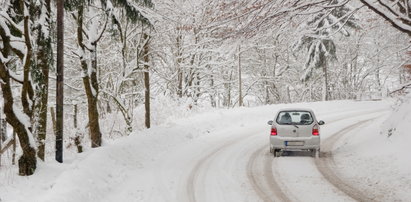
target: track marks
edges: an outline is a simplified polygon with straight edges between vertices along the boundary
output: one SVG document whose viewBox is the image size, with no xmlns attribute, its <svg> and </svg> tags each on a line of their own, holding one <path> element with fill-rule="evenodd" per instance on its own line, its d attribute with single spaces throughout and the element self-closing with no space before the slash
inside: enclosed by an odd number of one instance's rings
<svg viewBox="0 0 411 202">
<path fill-rule="evenodd" d="M 317 168 L 327 181 L 353 199 L 357 201 L 376 201 L 375 197 L 370 196 L 362 191 L 356 188 L 340 177 L 337 166 L 334 160 L 332 150 L 335 144 L 339 140 L 346 134 L 367 124 L 372 119 L 368 119 L 348 126 L 339 131 L 329 138 L 324 142 L 323 151 L 320 156 L 323 158 L 315 159 L 315 163 Z"/>
</svg>

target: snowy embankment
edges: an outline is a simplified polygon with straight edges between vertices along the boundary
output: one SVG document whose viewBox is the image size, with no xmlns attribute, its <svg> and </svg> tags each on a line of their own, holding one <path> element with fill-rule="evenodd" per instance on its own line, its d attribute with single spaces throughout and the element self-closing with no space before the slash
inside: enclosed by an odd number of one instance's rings
<svg viewBox="0 0 411 202">
<path fill-rule="evenodd" d="M 404 142 L 411 139 L 410 135 L 405 133 L 401 127 L 397 127 L 396 133 L 389 137 L 379 132 L 389 113 L 385 111 L 390 109 L 390 102 L 371 102 L 336 101 L 332 102 L 305 103 L 285 105 L 275 105 L 252 108 L 220 109 L 177 120 L 169 121 L 148 130 L 139 131 L 97 149 L 93 149 L 66 159 L 62 165 L 51 160 L 40 164 L 34 176 L 26 177 L 16 176 L 17 169 L 0 170 L 0 201 L 37 201 L 41 202 L 66 201 L 189 201 L 194 199 L 200 201 L 261 201 L 261 194 L 255 193 L 251 184 L 253 165 L 249 163 L 259 149 L 266 146 L 267 150 L 261 149 L 264 154 L 268 152 L 268 135 L 269 127 L 266 122 L 271 119 L 278 108 L 295 106 L 313 108 L 319 119 L 323 119 L 326 123 L 322 130 L 323 140 L 350 124 L 364 120 L 376 115 L 381 116 L 355 131 L 349 131 L 355 135 L 347 134 L 335 143 L 334 157 L 338 165 L 338 170 L 343 179 L 359 184 L 360 188 L 382 200 L 405 200 L 411 197 L 406 188 L 411 188 L 411 162 L 408 154 L 411 152 Z M 287 164 L 294 165 L 292 161 L 302 159 L 310 168 L 315 169 L 314 161 L 309 157 L 285 158 L 279 159 L 277 167 L 273 164 L 273 176 L 280 175 L 281 169 L 291 170 Z M 325 184 L 320 174 L 306 173 L 315 171 L 294 168 L 303 176 L 297 179 L 319 180 L 319 184 Z M 324 196 L 313 194 L 311 184 L 302 185 L 301 180 L 299 188 L 310 187 L 312 200 L 322 198 L 333 200 L 335 196 Z M 290 198 L 304 199 L 304 192 L 295 193 L 290 189 L 282 192 L 295 196 Z M 290 178 L 283 178 L 284 187 L 292 187 Z M 399 187 L 404 188 L 404 192 L 398 191 Z M 327 185 L 330 190 L 334 190 L 331 185 Z M 411 118 L 409 113 L 404 120 Z M 408 126 L 405 122 L 404 127 L 409 130 Z"/>
<path fill-rule="evenodd" d="M 339 165 L 343 179 L 347 179 L 369 193 L 372 193 L 377 201 L 411 201 L 411 195 L 411 135 L 411 96 L 409 95 L 402 104 L 391 112 L 388 117 L 382 117 L 367 125 L 358 133 L 342 140 L 334 149 L 338 155 L 334 157 L 337 162 L 345 162 Z"/>
</svg>

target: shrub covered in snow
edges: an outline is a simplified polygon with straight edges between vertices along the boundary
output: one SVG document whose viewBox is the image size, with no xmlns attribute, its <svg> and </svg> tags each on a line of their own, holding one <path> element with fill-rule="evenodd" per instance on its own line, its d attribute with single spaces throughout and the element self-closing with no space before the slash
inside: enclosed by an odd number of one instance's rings
<svg viewBox="0 0 411 202">
<path fill-rule="evenodd" d="M 398 101 L 396 105 L 394 105 L 394 109 L 392 113 L 386 121 L 384 125 L 382 125 L 382 129 L 381 132 L 389 137 L 393 135 L 406 135 L 411 129 L 411 92 L 407 92 L 409 93 L 404 96 L 398 99 Z"/>
<path fill-rule="evenodd" d="M 151 123 L 153 126 L 162 124 L 167 123 L 171 120 L 175 120 L 181 118 L 187 117 L 194 113 L 202 111 L 211 108 L 205 104 L 199 103 L 195 106 L 190 98 L 178 99 L 162 95 L 159 95 L 151 100 Z M 145 128 L 144 122 L 145 120 L 145 114 L 144 103 L 134 109 L 133 114 L 133 130 L 141 130 Z"/>
</svg>

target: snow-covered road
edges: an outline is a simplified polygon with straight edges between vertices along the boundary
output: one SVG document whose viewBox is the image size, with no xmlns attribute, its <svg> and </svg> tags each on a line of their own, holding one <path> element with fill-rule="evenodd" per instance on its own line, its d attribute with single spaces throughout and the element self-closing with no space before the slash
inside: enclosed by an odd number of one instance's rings
<svg viewBox="0 0 411 202">
<path fill-rule="evenodd" d="M 234 129 L 230 127 L 222 131 L 218 138 L 204 138 L 198 144 L 194 143 L 188 147 L 182 148 L 167 156 L 167 160 L 162 161 L 163 170 L 172 171 L 164 175 L 164 179 L 156 182 L 166 182 L 172 176 L 177 177 L 180 182 L 171 193 L 177 193 L 175 197 L 179 201 L 318 201 L 320 195 L 324 201 L 349 201 L 351 196 L 354 199 L 363 201 L 369 199 L 366 194 L 363 194 L 352 186 L 344 182 L 344 180 L 336 181 L 337 177 L 332 168 L 331 152 L 332 146 L 339 138 L 342 133 L 349 132 L 355 135 L 355 130 L 368 123 L 374 118 L 382 115 L 385 111 L 362 110 L 349 112 L 338 112 L 334 119 L 336 112 L 332 112 L 333 116 L 324 113 L 323 117 L 330 121 L 322 130 L 327 131 L 329 127 L 338 131 L 328 135 L 327 141 L 323 143 L 324 151 L 321 160 L 316 161 L 306 152 L 294 152 L 277 159 L 273 158 L 267 146 L 268 136 L 260 134 L 266 134 L 268 130 L 261 127 L 261 123 L 250 125 L 245 128 L 239 127 Z M 155 201 L 160 199 L 152 199 Z"/>
<path fill-rule="evenodd" d="M 386 169 L 374 170 L 372 174 L 367 170 L 356 170 L 357 180 L 346 176 L 354 176 L 353 171 L 346 172 L 346 167 L 367 167 L 359 163 L 360 154 L 362 142 L 373 135 L 377 138 L 379 134 L 371 134 L 370 126 L 381 123 L 387 116 L 389 104 L 384 102 L 362 102 L 340 101 L 338 102 L 293 104 L 293 106 L 313 108 L 319 118 L 327 123 L 321 128 L 322 146 L 321 159 L 314 159 L 306 152 L 288 152 L 275 159 L 269 152 L 268 142 L 269 127 L 266 123 L 274 114 L 277 109 L 292 105 L 280 105 L 246 109 L 222 110 L 197 115 L 189 118 L 167 122 L 163 125 L 109 144 L 103 148 L 89 151 L 62 165 L 51 163 L 42 164 L 37 175 L 27 178 L 17 178 L 8 184 L 0 184 L 0 199 L 7 201 L 24 201 L 34 197 L 34 201 L 202 201 L 356 201 L 406 201 L 411 195 L 396 195 L 389 182 L 358 184 L 358 178 L 373 181 L 378 172 L 384 173 Z M 348 140 L 357 138 L 364 135 L 359 139 L 357 147 L 351 150 L 343 149 L 352 147 Z M 411 188 L 411 178 L 405 176 L 402 182 L 404 189 Z M 18 196 L 18 191 L 10 186 L 26 191 Z M 353 158 L 358 165 L 350 163 Z M 41 187 L 34 184 L 41 183 Z M 380 181 L 383 177 L 374 180 Z"/>
</svg>

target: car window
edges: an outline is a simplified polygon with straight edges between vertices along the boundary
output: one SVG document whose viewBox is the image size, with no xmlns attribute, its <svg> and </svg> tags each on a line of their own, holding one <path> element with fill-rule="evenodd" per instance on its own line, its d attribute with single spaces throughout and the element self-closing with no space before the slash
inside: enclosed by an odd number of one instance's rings
<svg viewBox="0 0 411 202">
<path fill-rule="evenodd" d="M 287 124 L 298 125 L 308 125 L 312 124 L 313 120 L 311 113 L 307 111 L 281 111 L 278 115 L 276 121 L 278 124 L 282 124 L 287 125 Z"/>
</svg>

